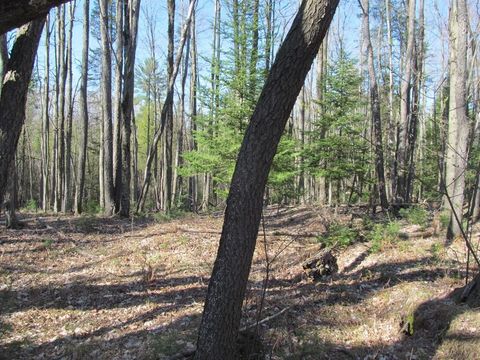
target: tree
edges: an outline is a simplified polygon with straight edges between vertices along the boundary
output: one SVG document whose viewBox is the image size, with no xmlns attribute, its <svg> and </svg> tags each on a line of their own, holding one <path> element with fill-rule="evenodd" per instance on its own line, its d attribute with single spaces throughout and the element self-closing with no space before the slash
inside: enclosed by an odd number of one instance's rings
<svg viewBox="0 0 480 360">
<path fill-rule="evenodd" d="M 89 120 L 88 115 L 88 103 L 87 99 L 88 89 L 88 69 L 89 63 L 88 59 L 89 45 L 89 34 L 90 12 L 90 0 L 84 0 L 84 7 L 83 34 L 82 57 L 81 79 L 80 92 L 80 113 L 82 128 L 78 161 L 77 173 L 78 179 L 76 183 L 75 204 L 74 209 L 76 214 L 82 213 L 83 209 L 83 204 L 85 177 L 85 172 L 88 137 L 88 124 Z"/>
<path fill-rule="evenodd" d="M 12 48 L 10 58 L 7 64 L 0 97 L 0 204 L 3 203 L 7 181 L 9 176 L 8 172 L 14 157 L 19 138 L 23 127 L 25 116 L 25 110 L 28 88 L 39 43 L 43 27 L 45 22 L 45 18 L 41 18 L 33 21 L 23 26 L 18 30 L 15 42 Z"/>
<path fill-rule="evenodd" d="M 409 202 L 407 191 L 408 153 L 407 155 L 408 133 L 411 115 L 410 106 L 410 101 L 411 81 L 413 56 L 415 36 L 415 16 L 416 0 L 408 0 L 408 29 L 407 44 L 404 63 L 405 63 L 404 75 L 402 76 L 401 87 L 401 99 L 400 116 L 397 145 L 398 143 L 398 151 L 397 155 L 395 196 L 397 202 Z"/>
<path fill-rule="evenodd" d="M 37 19 L 45 17 L 48 13 L 50 9 L 67 2 L 71 0 L 45 0 L 41 1 L 21 0 L 16 1 L 6 0 L 0 0 L 0 14 L 3 14 L 0 18 L 0 34 L 3 34 L 28 22 Z"/>
<path fill-rule="evenodd" d="M 101 145 L 103 149 L 103 160 L 101 170 L 103 173 L 104 195 L 104 213 L 111 216 L 114 212 L 115 196 L 114 198 L 113 165 L 112 110 L 111 89 L 111 57 L 109 29 L 109 12 L 107 0 L 99 0 L 100 4 L 100 11 L 101 21 L 100 25 L 101 35 L 102 57 L 102 88 L 103 116 L 103 137 Z"/>
<path fill-rule="evenodd" d="M 235 346 L 241 314 L 241 307 L 244 296 L 256 241 L 261 214 L 264 192 L 271 164 L 286 123 L 315 56 L 327 31 L 338 4 L 338 0 L 304 0 L 278 53 L 248 126 L 239 154 L 229 193 L 220 243 L 208 289 L 197 345 L 196 359 L 226 359 L 235 357 Z"/>
<path fill-rule="evenodd" d="M 448 140 L 446 155 L 446 173 L 444 186 L 446 195 L 450 200 L 445 201 L 450 212 L 450 220 L 447 234 L 447 238 L 452 239 L 460 234 L 462 225 L 465 182 L 465 173 L 467 165 L 468 149 L 469 123 L 467 115 L 467 99 L 466 95 L 467 73 L 467 9 L 466 0 L 452 0 L 450 4 L 450 56 L 449 65 L 450 83 L 448 129 Z"/>
<path fill-rule="evenodd" d="M 382 209 L 388 209 L 388 204 L 384 171 L 383 143 L 382 138 L 382 126 L 380 108 L 380 102 L 374 64 L 373 48 L 371 42 L 370 34 L 369 11 L 369 0 L 362 0 L 361 4 L 364 24 L 363 29 L 363 38 L 366 43 L 369 79 L 370 95 L 370 100 L 372 123 L 374 131 L 374 142 L 375 164 L 375 168 L 378 180 L 377 185 L 381 205 Z"/>
</svg>

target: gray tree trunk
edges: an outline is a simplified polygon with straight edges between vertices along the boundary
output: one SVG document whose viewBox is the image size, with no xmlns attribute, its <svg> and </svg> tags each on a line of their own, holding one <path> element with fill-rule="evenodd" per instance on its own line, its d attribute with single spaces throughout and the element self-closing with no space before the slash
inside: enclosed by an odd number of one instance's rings
<svg viewBox="0 0 480 360">
<path fill-rule="evenodd" d="M 385 210 L 388 209 L 388 202 L 387 198 L 384 171 L 383 145 L 382 136 L 382 128 L 379 97 L 374 62 L 373 48 L 371 43 L 369 14 L 369 0 L 362 0 L 362 6 L 363 18 L 365 22 L 363 37 L 367 52 L 367 58 L 369 78 L 371 115 L 374 134 L 375 169 L 377 176 L 377 187 L 379 195 L 381 207 Z"/>
<path fill-rule="evenodd" d="M 103 142 L 101 145 L 103 148 L 103 169 L 104 195 L 105 202 L 104 207 L 104 215 L 112 215 L 114 211 L 115 200 L 114 195 L 113 170 L 113 157 L 112 112 L 111 85 L 111 55 L 109 33 L 109 25 L 108 4 L 108 0 L 99 0 L 101 21 L 100 22 L 102 56 L 102 74 L 101 78 L 103 117 Z"/>
<path fill-rule="evenodd" d="M 83 209 L 83 201 L 85 178 L 85 173 L 88 138 L 88 124 L 89 120 L 88 115 L 88 103 L 87 99 L 88 93 L 88 76 L 89 58 L 88 60 L 89 46 L 90 0 L 84 0 L 84 5 L 83 34 L 82 57 L 81 79 L 79 104 L 80 110 L 80 120 L 82 128 L 80 140 L 80 144 L 78 161 L 77 176 L 75 199 L 75 213 L 78 214 L 82 213 Z"/>
<path fill-rule="evenodd" d="M 467 163 L 467 147 L 469 131 L 469 126 L 466 103 L 467 99 L 466 95 L 467 73 L 467 9 L 466 0 L 451 0 L 450 27 L 450 61 L 449 65 L 450 77 L 450 86 L 449 105 L 448 142 L 446 154 L 446 173 L 445 190 L 451 199 L 452 206 L 448 206 L 451 213 L 450 221 L 447 233 L 447 238 L 452 239 L 461 234 L 461 225 L 463 217 L 463 209 L 465 182 L 465 174 Z M 456 220 L 454 214 L 455 212 L 459 220 L 460 224 Z M 444 203 L 449 204 L 448 200 Z"/>
</svg>

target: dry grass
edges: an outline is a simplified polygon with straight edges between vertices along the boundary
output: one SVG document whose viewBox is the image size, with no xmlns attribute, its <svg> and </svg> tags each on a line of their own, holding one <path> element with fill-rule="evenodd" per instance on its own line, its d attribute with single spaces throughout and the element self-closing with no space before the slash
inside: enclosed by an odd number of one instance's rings
<svg viewBox="0 0 480 360">
<path fill-rule="evenodd" d="M 11 359 L 47 358 L 52 359 L 162 359 L 194 345 L 209 276 L 221 228 L 222 217 L 190 217 L 159 223 L 148 220 L 131 221 L 101 218 L 47 217 L 39 221 L 30 215 L 23 230 L 0 230 L 0 358 Z M 272 315 L 291 305 L 291 309 L 260 327 L 260 333 L 272 359 L 470 359 L 478 359 L 480 325 L 479 310 L 455 303 L 448 297 L 454 288 L 461 286 L 463 247 L 458 243 L 446 250 L 433 238 L 407 240 L 392 244 L 382 252 L 370 253 L 368 243 L 357 243 L 338 253 L 340 273 L 316 283 L 308 282 L 302 275 L 301 262 L 319 249 L 312 236 L 267 236 L 269 259 L 276 257 L 273 265 L 262 318 Z M 297 208 L 278 211 L 271 210 L 266 214 L 267 232 L 311 233 L 322 232 L 332 215 L 326 209 Z M 243 325 L 254 323 L 260 300 L 265 267 L 263 248 L 263 240 L 259 238 L 244 307 Z M 413 323 L 413 335 L 406 335 L 401 329 L 406 320 Z M 350 221 L 349 213 L 336 215 L 342 221 Z"/>
</svg>

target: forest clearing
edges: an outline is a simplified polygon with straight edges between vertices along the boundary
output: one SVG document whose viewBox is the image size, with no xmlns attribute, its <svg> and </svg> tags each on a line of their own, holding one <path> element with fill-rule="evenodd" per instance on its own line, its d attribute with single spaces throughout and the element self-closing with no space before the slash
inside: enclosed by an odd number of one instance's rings
<svg viewBox="0 0 480 360">
<path fill-rule="evenodd" d="M 23 230 L 2 230 L 0 234 L 0 299 L 2 306 L 1 358 L 8 359 L 168 359 L 194 348 L 204 299 L 222 223 L 222 216 L 185 215 L 177 219 L 118 219 L 91 217 L 44 216 L 37 214 L 25 214 Z M 258 327 L 266 355 L 274 359 L 478 359 L 480 344 L 480 306 L 478 291 L 470 304 L 457 304 L 454 290 L 464 285 L 466 246 L 459 240 L 446 248 L 440 232 L 432 236 L 432 219 L 425 219 L 422 225 L 412 225 L 405 219 L 397 219 L 399 237 L 383 244 L 375 251 L 375 241 L 360 238 L 367 235 L 363 218 L 359 216 L 357 239 L 351 244 L 335 251 L 339 272 L 313 282 L 303 274 L 302 262 L 322 248 L 320 239 L 325 239 L 326 223 L 351 224 L 352 209 L 345 208 L 335 215 L 333 210 L 308 207 L 272 208 L 265 211 L 265 231 L 270 270 L 261 318 L 269 320 Z M 243 327 L 256 323 L 266 272 L 263 234 L 261 230 L 243 307 Z M 414 327 L 410 334 L 404 329 L 409 320 Z M 364 209 L 355 209 L 361 216 Z M 475 227 L 474 240 L 479 234 Z"/>
</svg>

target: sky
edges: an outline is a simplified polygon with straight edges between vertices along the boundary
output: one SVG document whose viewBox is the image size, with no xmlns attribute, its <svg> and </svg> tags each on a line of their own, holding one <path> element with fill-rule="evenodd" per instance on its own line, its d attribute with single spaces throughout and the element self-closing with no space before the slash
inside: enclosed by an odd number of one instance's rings
<svg viewBox="0 0 480 360">
<path fill-rule="evenodd" d="M 448 51 L 442 43 L 442 37 L 446 36 L 445 29 L 448 16 L 448 0 L 425 0 L 426 39 L 429 51 L 426 60 L 426 67 L 427 73 L 431 79 L 430 93 L 443 75 L 442 64 Z M 155 34 L 157 55 L 161 60 L 159 64 L 163 65 L 166 54 L 167 42 L 167 15 L 166 0 L 142 0 L 139 24 L 139 33 L 136 64 L 141 63 L 148 55 L 148 45 L 145 26 L 147 14 L 151 14 L 157 20 L 155 24 Z M 331 32 L 330 49 L 334 52 L 336 39 L 342 38 L 345 49 L 356 59 L 359 54 L 359 42 L 361 21 L 358 0 L 342 0 L 332 23 Z M 212 24 L 214 13 L 214 0 L 198 0 L 197 9 L 197 40 L 200 55 L 210 56 Z M 83 0 L 77 0 L 75 15 L 73 53 L 74 51 L 74 85 L 78 82 L 81 53 L 83 10 Z M 277 0 L 278 18 L 280 30 L 278 36 L 282 37 L 286 32 L 299 4 L 299 0 Z M 177 39 L 182 18 L 188 5 L 188 0 L 177 0 L 176 15 Z M 44 42 L 42 38 L 38 58 L 38 70 L 43 74 L 44 54 Z M 96 48 L 100 45 L 91 37 L 91 49 Z M 206 70 L 206 63 L 200 59 L 200 68 Z M 370 0 L 371 4 L 379 1 L 383 3 L 384 0 Z M 375 26 L 375 19 L 371 18 L 372 26 Z"/>
</svg>

